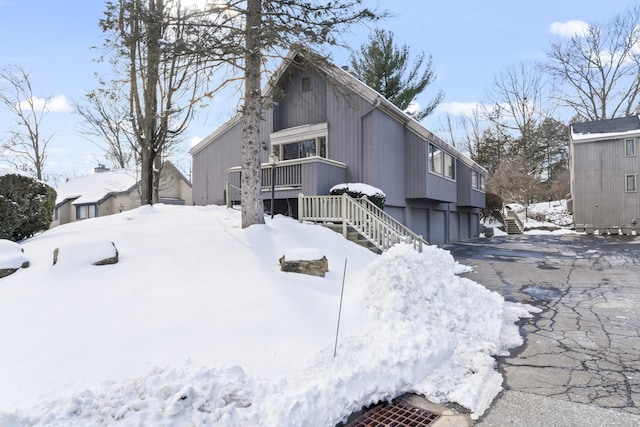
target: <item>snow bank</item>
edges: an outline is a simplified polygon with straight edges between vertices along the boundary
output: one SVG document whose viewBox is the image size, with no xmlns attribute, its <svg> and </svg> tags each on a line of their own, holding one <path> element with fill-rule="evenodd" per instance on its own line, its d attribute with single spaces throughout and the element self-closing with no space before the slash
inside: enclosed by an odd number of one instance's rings
<svg viewBox="0 0 640 427">
<path fill-rule="evenodd" d="M 379 257 L 322 227 L 304 224 L 279 216 L 263 225 L 241 229 L 238 212 L 219 208 L 173 207 L 157 205 L 111 216 L 58 227 L 24 243 L 34 260 L 33 267 L 0 286 L 0 426 L 38 425 L 93 426 L 103 425 L 206 426 L 333 426 L 359 408 L 412 391 L 438 402 L 454 401 L 470 409 L 474 418 L 482 414 L 499 391 L 502 380 L 493 357 L 522 342 L 514 322 L 534 308 L 505 302 L 499 295 L 454 273 L 464 270 L 448 252 L 428 245 L 420 255 L 408 245 L 398 245 Z M 343 270 L 328 272 L 325 279 L 279 272 L 277 258 L 302 246 L 321 248 L 333 266 L 348 260 L 341 327 L 335 359 L 334 342 Z M 104 268 L 50 265 L 51 246 L 85 240 L 113 240 L 121 252 L 121 263 Z"/>
<path fill-rule="evenodd" d="M 0 239 L 0 269 L 16 269 L 21 268 L 24 263 L 28 262 L 28 258 L 24 254 L 22 248 L 18 243 L 8 240 Z"/>
</svg>

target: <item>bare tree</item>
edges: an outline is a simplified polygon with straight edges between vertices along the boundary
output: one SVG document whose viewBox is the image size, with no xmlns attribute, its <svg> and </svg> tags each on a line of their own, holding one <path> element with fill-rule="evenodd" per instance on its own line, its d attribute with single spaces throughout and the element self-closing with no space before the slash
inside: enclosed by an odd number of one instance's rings
<svg viewBox="0 0 640 427">
<path fill-rule="evenodd" d="M 640 89 L 640 53 L 638 46 L 640 39 L 640 5 L 635 7 L 619 15 L 604 25 L 591 25 L 585 33 L 575 35 L 569 39 L 553 42 L 549 51 L 547 68 L 550 74 L 555 77 L 561 90 L 559 97 L 563 102 L 574 110 L 577 116 L 584 120 L 598 120 L 612 118 L 630 114 L 636 106 Z"/>
<path fill-rule="evenodd" d="M 86 101 L 82 104 L 73 102 L 74 111 L 83 118 L 82 133 L 103 150 L 106 160 L 111 163 L 111 167 L 122 168 L 129 168 L 133 165 L 135 158 L 139 158 L 140 152 L 132 131 L 126 100 L 120 91 L 114 89 L 109 91 L 95 90 L 86 95 Z"/>
<path fill-rule="evenodd" d="M 108 35 L 104 46 L 105 54 L 111 54 L 110 60 L 114 66 L 115 83 L 126 82 L 127 91 L 125 96 L 129 125 L 134 138 L 141 168 L 142 204 L 152 204 L 157 197 L 157 186 L 162 159 L 185 131 L 194 114 L 195 108 L 201 101 L 213 95 L 210 78 L 213 71 L 212 58 L 204 55 L 201 50 L 187 50 L 186 45 L 194 42 L 195 33 L 190 24 L 191 13 L 196 13 L 182 6 L 180 1 L 166 0 L 119 0 L 115 2 L 107 2 L 105 17 L 100 23 L 102 30 Z"/>
<path fill-rule="evenodd" d="M 255 0 L 219 0 L 209 8 L 201 26 L 209 36 L 206 48 L 215 58 L 220 58 L 240 72 L 244 82 L 243 104 L 240 109 L 242 120 L 242 190 L 241 195 L 242 227 L 264 223 L 264 218 L 261 194 L 260 145 L 259 125 L 263 117 L 263 101 L 261 89 L 261 78 L 266 60 L 281 57 L 292 49 L 304 49 L 308 59 L 318 64 L 327 64 L 326 58 L 308 49 L 341 44 L 340 33 L 353 24 L 373 20 L 381 16 L 364 7 L 361 0 L 275 0 L 271 1 Z"/>
<path fill-rule="evenodd" d="M 550 115 L 553 109 L 547 104 L 546 99 L 544 74 L 538 64 L 531 62 L 520 62 L 506 68 L 498 74 L 488 95 L 489 103 L 493 106 L 492 111 L 488 111 L 486 116 L 498 126 L 503 128 L 505 132 L 511 133 L 515 132 L 515 137 L 519 136 L 529 140 L 534 131 L 544 119 Z"/>
<path fill-rule="evenodd" d="M 31 82 L 30 73 L 25 71 L 21 66 L 12 65 L 0 73 L 4 84 L 0 92 L 0 100 L 15 118 L 15 124 L 9 132 L 9 141 L 2 143 L 2 148 L 11 155 L 7 158 L 16 168 L 32 173 L 39 181 L 44 179 L 44 169 L 47 156 L 47 147 L 53 136 L 42 133 L 42 121 L 49 111 L 47 98 L 35 98 Z"/>
</svg>

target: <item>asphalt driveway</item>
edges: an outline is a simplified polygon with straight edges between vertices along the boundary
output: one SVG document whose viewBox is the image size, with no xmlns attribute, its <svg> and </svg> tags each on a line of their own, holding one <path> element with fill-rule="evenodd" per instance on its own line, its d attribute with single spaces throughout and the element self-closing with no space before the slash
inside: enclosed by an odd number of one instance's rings
<svg viewBox="0 0 640 427">
<path fill-rule="evenodd" d="M 534 305 L 544 310 L 534 318 L 525 320 L 521 326 L 526 343 L 510 355 L 499 359 L 499 367 L 504 373 L 506 390 L 543 398 L 562 405 L 566 402 L 586 404 L 592 407 L 611 409 L 623 416 L 640 415 L 640 236 L 595 236 L 573 235 L 555 236 L 518 235 L 483 239 L 445 246 L 460 263 L 474 267 L 474 272 L 463 275 L 503 295 L 505 299 Z"/>
</svg>

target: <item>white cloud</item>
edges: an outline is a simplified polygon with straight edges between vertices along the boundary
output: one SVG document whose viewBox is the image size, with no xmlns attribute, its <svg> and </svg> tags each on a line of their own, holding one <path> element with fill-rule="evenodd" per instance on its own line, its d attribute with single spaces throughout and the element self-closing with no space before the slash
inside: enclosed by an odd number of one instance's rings
<svg viewBox="0 0 640 427">
<path fill-rule="evenodd" d="M 446 113 L 450 114 L 454 116 L 467 116 L 471 117 L 476 111 L 482 107 L 481 103 L 475 102 L 443 102 L 437 108 L 438 113 Z"/>
<path fill-rule="evenodd" d="M 46 107 L 48 111 L 53 112 L 71 112 L 73 109 L 64 95 L 60 95 L 52 97 L 46 98 L 34 97 L 30 100 L 35 110 L 42 110 Z M 31 107 L 29 101 L 26 100 L 21 102 L 21 108 L 26 109 L 30 109 Z"/>
<path fill-rule="evenodd" d="M 203 138 L 198 136 L 193 136 L 195 137 L 191 137 L 188 141 L 189 145 L 189 147 L 193 147 L 203 140 Z"/>
<path fill-rule="evenodd" d="M 569 38 L 575 36 L 580 36 L 586 34 L 589 28 L 589 24 L 583 21 L 577 20 L 570 20 L 565 22 L 556 22 L 552 23 L 549 29 L 549 33 Z"/>
</svg>

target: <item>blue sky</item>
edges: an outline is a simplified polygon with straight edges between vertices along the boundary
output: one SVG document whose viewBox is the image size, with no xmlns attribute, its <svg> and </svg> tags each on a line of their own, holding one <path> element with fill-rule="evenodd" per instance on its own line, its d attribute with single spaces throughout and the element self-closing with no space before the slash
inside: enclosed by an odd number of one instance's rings
<svg viewBox="0 0 640 427">
<path fill-rule="evenodd" d="M 539 0 L 535 2 L 493 0 L 479 1 L 377 0 L 378 6 L 391 12 L 392 16 L 378 25 L 394 32 L 396 43 L 407 43 L 414 54 L 421 52 L 432 55 L 437 79 L 417 101 L 427 103 L 440 88 L 446 94 L 440 111 L 455 111 L 458 107 L 483 101 L 496 75 L 506 67 L 520 61 L 543 59 L 550 42 L 556 35 L 551 32 L 552 26 L 577 21 L 592 23 L 605 22 L 638 2 L 630 0 Z M 100 67 L 94 61 L 100 52 L 90 48 L 100 45 L 102 36 L 98 23 L 104 9 L 104 2 L 100 0 L 0 0 L 0 69 L 15 63 L 30 71 L 36 97 L 57 97 L 60 106 L 73 99 L 78 100 L 95 85 L 94 74 Z M 54 135 L 49 148 L 49 160 L 45 171 L 63 177 L 88 174 L 101 159 L 100 150 L 79 133 L 79 117 L 62 108 L 47 115 L 43 130 Z M 193 141 L 204 137 L 224 121 L 236 105 L 227 99 L 213 100 L 210 111 L 193 123 L 187 138 Z M 367 40 L 368 28 L 359 28 L 343 35 L 349 45 L 356 48 Z M 348 63 L 349 51 L 335 49 L 332 53 L 335 63 L 342 66 Z M 185 140 L 182 154 L 175 162 L 186 169 L 190 159 L 187 153 L 190 142 Z M 11 122 L 5 111 L 0 112 L 0 138 L 5 138 L 5 133 Z M 427 127 L 434 128 L 437 116 L 424 120 Z"/>
</svg>

